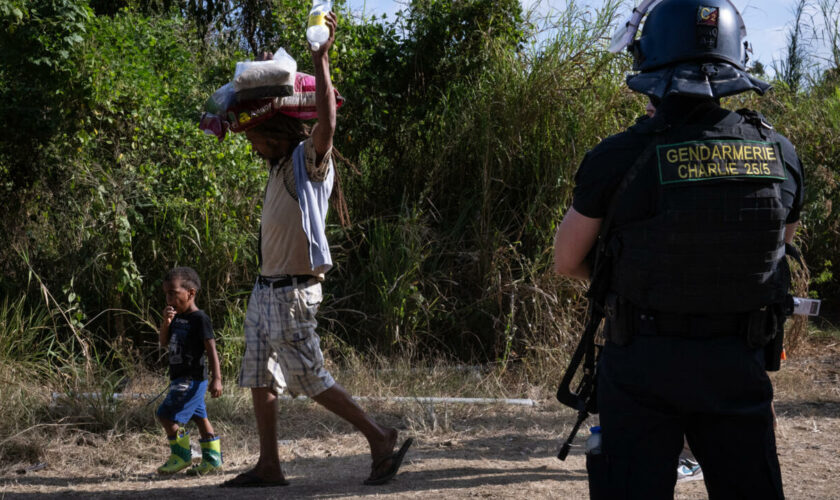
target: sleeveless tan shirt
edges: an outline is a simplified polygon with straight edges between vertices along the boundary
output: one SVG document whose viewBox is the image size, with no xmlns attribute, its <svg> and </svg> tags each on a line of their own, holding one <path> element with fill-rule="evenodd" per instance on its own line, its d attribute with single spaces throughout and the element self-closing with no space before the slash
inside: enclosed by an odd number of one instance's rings
<svg viewBox="0 0 840 500">
<path fill-rule="evenodd" d="M 292 157 L 290 156 L 274 166 L 269 165 L 269 179 L 267 184 L 261 219 L 261 250 L 262 254 L 261 275 L 266 276 L 311 274 L 323 279 L 323 274 L 313 273 L 309 255 L 308 240 L 302 226 L 302 214 L 297 197 Z M 327 152 L 320 163 L 316 164 L 317 155 L 311 138 L 307 138 L 304 142 L 305 167 L 310 179 L 316 183 L 324 180 L 331 165 L 331 151 Z"/>
</svg>

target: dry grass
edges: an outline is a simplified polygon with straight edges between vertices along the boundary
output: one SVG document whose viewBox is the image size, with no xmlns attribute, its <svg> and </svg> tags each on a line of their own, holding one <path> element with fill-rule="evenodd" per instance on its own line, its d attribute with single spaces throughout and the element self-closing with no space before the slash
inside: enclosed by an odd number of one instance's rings
<svg viewBox="0 0 840 500">
<path fill-rule="evenodd" d="M 807 317 L 801 316 L 794 316 L 786 323 L 784 344 L 787 353 L 794 355 L 805 337 L 807 336 L 809 323 Z M 787 258 L 791 269 L 791 291 L 793 295 L 801 297 L 808 297 L 809 287 L 811 280 L 811 276 L 807 266 L 802 266 L 801 263 L 792 258 Z"/>
<path fill-rule="evenodd" d="M 831 401 L 835 402 L 840 401 L 840 361 L 837 356 L 840 352 L 840 330 L 830 329 L 820 329 L 811 325 L 809 335 L 795 354 L 790 355 L 780 371 L 770 375 L 774 383 L 776 399 L 799 403 Z"/>
<path fill-rule="evenodd" d="M 294 497 L 299 498 L 360 498 L 375 494 L 398 498 L 436 497 L 459 498 L 491 497 L 516 498 L 585 498 L 587 489 L 580 439 L 566 463 L 555 460 L 556 440 L 567 432 L 573 417 L 550 400 L 535 408 L 491 406 L 437 405 L 438 425 L 433 425 L 426 407 L 410 404 L 373 403 L 364 405 L 378 421 L 400 428 L 403 436 L 412 435 L 417 439 L 396 481 L 375 490 L 359 484 L 368 472 L 369 462 L 365 440 L 345 423 L 312 403 L 295 401 L 282 403 L 279 414 L 279 450 L 286 474 L 293 484 L 287 488 L 258 491 L 231 491 L 215 488 L 222 481 L 254 465 L 258 451 L 256 436 L 250 425 L 230 425 L 225 421 L 222 442 L 226 465 L 225 475 L 195 479 L 157 476 L 153 469 L 166 458 L 166 448 L 161 435 L 151 432 L 104 435 L 65 430 L 44 438 L 45 452 L 39 459 L 47 463 L 46 469 L 20 474 L 13 471 L 29 464 L 24 462 L 0 469 L 0 486 L 10 494 L 35 494 L 47 498 L 59 498 L 72 494 L 88 497 L 169 498 L 173 495 L 200 498 Z M 779 449 L 787 493 L 794 498 L 814 499 L 835 498 L 840 492 L 833 480 L 832 459 L 839 449 L 840 421 L 818 411 L 808 416 L 787 411 L 780 415 Z M 706 498 L 703 482 L 678 484 L 675 499 Z"/>
<path fill-rule="evenodd" d="M 554 459 L 557 440 L 568 432 L 574 416 L 551 398 L 551 383 L 529 384 L 524 367 L 510 369 L 411 365 L 358 356 L 333 369 L 337 378 L 355 394 L 375 396 L 419 396 L 534 397 L 540 404 L 533 408 L 492 405 L 430 404 L 411 402 L 364 401 L 362 406 L 379 421 L 417 439 L 399 479 L 377 492 L 402 498 L 426 495 L 466 498 L 477 496 L 583 498 L 586 494 L 585 472 L 578 442 L 566 463 Z M 213 488 L 220 481 L 253 465 L 259 452 L 249 393 L 227 380 L 223 398 L 208 400 L 208 413 L 221 438 L 227 468 L 224 476 L 195 479 L 158 477 L 153 471 L 168 455 L 164 437 L 152 418 L 159 399 L 126 399 L 113 405 L 115 426 L 103 431 L 80 418 L 96 414 L 82 398 L 73 404 L 50 407 L 43 388 L 18 377 L 14 390 L 7 385 L 0 394 L 7 414 L 11 405 L 26 404 L 17 428 L 6 420 L 0 448 L 0 484 L 5 492 L 61 497 L 68 494 L 162 498 L 178 491 L 189 497 L 236 498 L 238 493 Z M 794 498 L 828 498 L 840 496 L 831 468 L 840 446 L 840 333 L 812 331 L 796 352 L 773 377 L 776 390 L 779 450 L 787 491 Z M 281 401 L 278 416 L 279 451 L 293 486 L 269 493 L 308 497 L 363 497 L 373 492 L 359 485 L 369 466 L 366 442 L 349 424 L 307 400 Z M 127 393 L 156 394 L 165 387 L 166 380 L 149 373 L 138 373 L 123 390 Z M 678 484 L 676 498 L 704 498 L 702 482 Z M 16 472 L 41 462 L 47 467 L 20 474 Z"/>
<path fill-rule="evenodd" d="M 508 368 L 499 363 L 493 363 L 481 365 L 453 365 L 441 363 L 416 363 L 405 359 L 390 361 L 383 358 L 353 354 L 345 357 L 341 365 L 328 362 L 328 367 L 338 381 L 354 394 L 368 396 L 434 396 L 490 398 L 539 398 L 544 396 L 539 387 L 529 383 L 527 370 L 521 364 L 511 363 Z"/>
</svg>

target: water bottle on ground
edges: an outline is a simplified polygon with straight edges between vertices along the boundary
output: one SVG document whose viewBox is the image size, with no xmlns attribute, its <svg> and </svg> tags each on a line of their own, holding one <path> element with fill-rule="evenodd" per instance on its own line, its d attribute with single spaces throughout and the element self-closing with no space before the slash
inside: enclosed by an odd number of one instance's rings
<svg viewBox="0 0 840 500">
<path fill-rule="evenodd" d="M 329 29 L 325 23 L 325 17 L 330 11 L 332 7 L 332 0 L 313 0 L 313 5 L 309 15 L 308 27 L 306 31 L 306 37 L 313 51 L 317 51 L 320 47 L 329 37 Z"/>
<path fill-rule="evenodd" d="M 601 426 L 595 426 L 590 428 L 591 435 L 588 438 L 585 445 L 585 453 L 588 455 L 597 455 L 601 454 L 601 444 L 602 440 L 601 435 Z"/>
</svg>

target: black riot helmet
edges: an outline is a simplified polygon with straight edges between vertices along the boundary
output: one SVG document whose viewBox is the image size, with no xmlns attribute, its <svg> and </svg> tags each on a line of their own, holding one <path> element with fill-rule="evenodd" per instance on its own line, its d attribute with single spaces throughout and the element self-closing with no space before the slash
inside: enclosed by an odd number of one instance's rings
<svg viewBox="0 0 840 500">
<path fill-rule="evenodd" d="M 634 28 L 643 12 L 634 9 L 634 17 L 619 34 L 628 44 L 628 50 L 634 55 L 634 69 L 638 74 L 628 76 L 627 83 L 631 89 L 657 99 L 673 94 L 701 97 L 720 98 L 751 90 L 763 95 L 771 86 L 746 72 L 747 47 L 744 41 L 746 30 L 742 17 L 730 0 L 663 0 L 656 4 L 649 0 L 641 4 L 654 6 L 648 13 L 640 38 L 631 42 Z"/>
<path fill-rule="evenodd" d="M 650 71 L 661 67 L 689 61 L 699 61 L 710 62 L 721 61 L 729 63 L 741 70 L 745 70 L 746 58 L 746 50 L 743 42 L 746 32 L 741 15 L 729 0 L 664 0 L 650 11 L 645 22 L 641 35 L 630 48 L 634 56 L 634 71 Z"/>
</svg>

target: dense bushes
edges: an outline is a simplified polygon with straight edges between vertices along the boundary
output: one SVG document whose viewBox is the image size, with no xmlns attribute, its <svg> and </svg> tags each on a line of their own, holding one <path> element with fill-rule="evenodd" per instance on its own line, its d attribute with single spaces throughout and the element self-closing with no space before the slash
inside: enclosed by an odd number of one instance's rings
<svg viewBox="0 0 840 500">
<path fill-rule="evenodd" d="M 84 45 L 75 78 L 85 81 L 82 105 L 85 110 L 72 125 L 75 130 L 50 144 L 52 170 L 34 172 L 43 176 L 43 188 L 35 198 L 24 199 L 19 205 L 6 205 L 10 245 L 3 245 L 4 277 L 1 287 L 12 298 L 27 289 L 29 270 L 39 275 L 56 298 L 56 306 L 73 312 L 72 318 L 86 329 L 127 348 L 154 342 L 153 331 L 135 315 L 156 323 L 155 314 L 160 308 L 160 280 L 167 269 L 177 264 L 192 265 L 201 270 L 206 285 L 200 299 L 202 307 L 223 316 L 229 295 L 255 266 L 255 216 L 265 173 L 240 137 L 216 145 L 195 127 L 203 101 L 217 87 L 216 75 L 231 73 L 234 59 L 245 57 L 217 49 L 210 54 L 192 37 L 184 20 L 144 17 L 126 12 L 118 16 L 93 18 L 86 26 Z M 24 156 L 19 163 L 9 164 L 13 172 L 27 168 Z M 11 222 L 22 216 L 28 221 L 23 225 Z M 11 149 L 20 145 L 3 144 Z"/>
<path fill-rule="evenodd" d="M 553 38 L 538 44 L 517 2 L 415 0 L 396 21 L 382 24 L 343 16 L 332 57 L 334 81 L 348 102 L 340 113 L 336 148 L 363 173 L 339 166 L 353 222 L 349 228 L 329 227 L 336 267 L 327 280 L 322 324 L 346 347 L 421 358 L 446 356 L 484 360 L 520 358 L 546 371 L 560 368 L 544 361 L 565 355 L 580 308 L 580 286 L 548 276 L 550 238 L 569 202 L 574 173 L 587 148 L 631 123 L 642 111 L 645 101 L 622 84 L 629 61 L 602 51 L 613 6 L 595 16 L 570 8 L 553 21 Z M 104 355 L 140 355 L 149 365 L 157 362 L 154 330 L 161 309 L 160 278 L 174 264 L 197 267 L 205 285 L 199 299 L 220 332 L 226 370 L 236 369 L 245 297 L 257 269 L 254 250 L 265 170 L 241 136 L 219 142 L 201 134 L 196 125 L 204 99 L 231 76 L 234 64 L 263 42 L 268 50 L 286 45 L 307 71 L 299 24 L 307 2 L 288 0 L 259 23 L 252 20 L 263 10 L 237 12 L 237 19 L 218 20 L 219 12 L 195 12 L 177 2 L 115 11 L 96 4 L 92 12 L 83 0 L 39 0 L 25 3 L 20 17 L 0 7 L 0 14 L 10 20 L 2 36 L 0 86 L 4 116 L 29 103 L 55 103 L 18 130 L 5 121 L 0 149 L 0 186 L 13 202 L 3 205 L 0 293 L 18 308 L 48 308 L 55 320 L 43 321 L 53 339 L 81 345 L 77 335 L 88 335 Z M 766 98 L 740 97 L 726 105 L 757 107 L 797 144 L 808 173 L 809 187 L 803 239 L 819 293 L 837 297 L 840 292 L 831 276 L 835 249 L 840 247 L 838 166 L 840 159 L 840 92 L 837 79 L 826 77 L 819 85 L 796 94 L 782 87 Z M 51 53 L 59 40 L 68 45 L 62 64 L 26 69 L 5 56 L 10 46 L 27 62 Z M 53 298 L 44 301 L 33 277 L 39 277 Z M 72 3 L 76 18 L 49 9 Z M 70 35 L 60 24 L 82 23 Z M 30 44 L 34 35 L 51 43 Z"/>
</svg>

